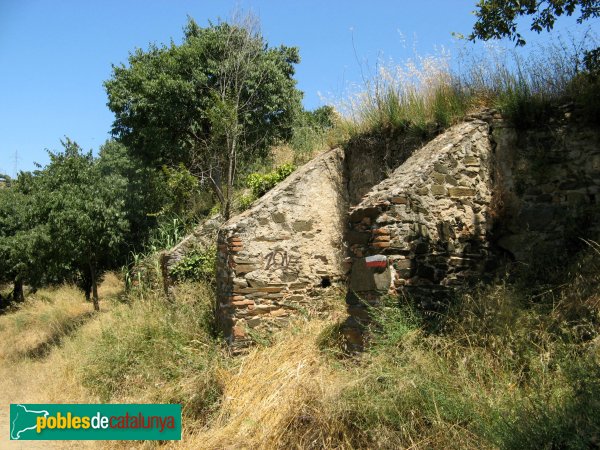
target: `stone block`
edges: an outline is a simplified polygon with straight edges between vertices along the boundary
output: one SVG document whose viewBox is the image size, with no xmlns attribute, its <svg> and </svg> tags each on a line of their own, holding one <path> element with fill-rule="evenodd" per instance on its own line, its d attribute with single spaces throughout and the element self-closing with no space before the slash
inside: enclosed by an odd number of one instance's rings
<svg viewBox="0 0 600 450">
<path fill-rule="evenodd" d="M 446 175 L 445 179 L 446 183 L 450 184 L 454 186 L 458 185 L 458 181 L 454 176 L 450 175 Z M 474 173 L 477 174 L 477 172 Z"/>
<path fill-rule="evenodd" d="M 280 212 L 273 212 L 271 215 L 273 222 L 278 223 L 284 223 L 286 219 L 285 214 L 284 214 Z"/>
<path fill-rule="evenodd" d="M 377 228 L 372 230 L 372 234 L 375 235 L 390 235 L 390 229 L 388 228 Z"/>
<path fill-rule="evenodd" d="M 380 273 L 376 271 L 373 273 L 373 277 L 376 288 L 376 290 L 381 291 L 386 291 L 390 288 L 392 280 L 391 271 L 387 268 Z"/>
<path fill-rule="evenodd" d="M 240 301 L 235 301 L 231 302 L 231 305 L 237 308 L 238 307 L 244 307 L 249 305 L 253 305 L 256 303 L 252 300 L 238 300 Z"/>
<path fill-rule="evenodd" d="M 408 204 L 408 200 L 406 197 L 400 196 L 396 196 L 391 198 L 391 202 L 395 204 Z"/>
<path fill-rule="evenodd" d="M 292 228 L 297 232 L 302 232 L 311 231 L 312 229 L 312 221 L 299 220 L 292 222 Z"/>
<path fill-rule="evenodd" d="M 449 169 L 448 168 L 445 164 L 439 163 L 434 163 L 434 169 L 435 171 L 443 174 L 447 174 Z"/>
<path fill-rule="evenodd" d="M 445 181 L 446 175 L 441 173 L 435 172 L 433 172 L 432 175 L 431 175 L 434 181 L 439 184 L 443 184 Z"/>
<path fill-rule="evenodd" d="M 451 197 L 457 197 L 474 196 L 476 193 L 475 189 L 464 187 L 449 187 L 448 190 L 448 195 Z"/>
<path fill-rule="evenodd" d="M 287 316 L 288 314 L 288 313 L 285 309 L 281 308 L 279 309 L 278 309 L 270 311 L 270 316 L 277 317 Z"/>
<path fill-rule="evenodd" d="M 430 189 L 432 195 L 437 196 L 442 195 L 446 195 L 446 190 L 445 186 L 441 185 L 432 185 Z"/>
<path fill-rule="evenodd" d="M 463 164 L 465 164 L 467 166 L 478 166 L 480 165 L 480 161 L 479 158 L 472 156 L 468 156 L 464 158 L 463 159 Z"/>
<path fill-rule="evenodd" d="M 375 242 L 389 242 L 390 240 L 390 236 L 388 235 L 378 235 L 380 236 L 376 236 L 373 240 Z"/>
<path fill-rule="evenodd" d="M 234 339 L 243 338 L 247 337 L 246 336 L 246 330 L 244 324 L 238 323 L 233 327 L 232 332 L 232 334 Z"/>
<path fill-rule="evenodd" d="M 374 269 L 367 267 L 364 258 L 355 260 L 351 271 L 349 289 L 355 292 L 380 291 L 387 291 L 387 290 L 391 284 L 391 272 L 389 268 L 383 270 L 379 269 Z"/>
<path fill-rule="evenodd" d="M 391 245 L 392 244 L 388 241 L 386 242 L 375 242 L 371 244 L 371 247 L 377 249 L 389 248 Z"/>
<path fill-rule="evenodd" d="M 256 270 L 260 269 L 260 266 L 259 266 L 252 264 L 239 264 L 233 263 L 233 267 L 237 275 L 240 275 L 249 273 Z"/>
</svg>

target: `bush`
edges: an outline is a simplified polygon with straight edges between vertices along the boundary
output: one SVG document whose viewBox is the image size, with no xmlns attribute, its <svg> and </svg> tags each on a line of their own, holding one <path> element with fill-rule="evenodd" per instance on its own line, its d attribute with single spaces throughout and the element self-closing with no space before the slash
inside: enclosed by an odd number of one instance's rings
<svg viewBox="0 0 600 450">
<path fill-rule="evenodd" d="M 262 196 L 280 182 L 289 176 L 296 168 L 291 164 L 283 164 L 271 172 L 265 174 L 253 173 L 248 176 L 247 181 L 247 187 L 251 189 L 255 197 L 258 198 Z"/>
<path fill-rule="evenodd" d="M 204 281 L 214 283 L 216 267 L 216 248 L 209 248 L 207 249 L 195 249 L 185 255 L 171 270 L 171 274 L 177 281 Z"/>
<path fill-rule="evenodd" d="M 238 199 L 238 207 L 240 211 L 244 211 L 250 208 L 255 200 L 256 200 L 256 198 L 254 194 L 249 194 L 247 195 L 241 195 Z"/>
</svg>

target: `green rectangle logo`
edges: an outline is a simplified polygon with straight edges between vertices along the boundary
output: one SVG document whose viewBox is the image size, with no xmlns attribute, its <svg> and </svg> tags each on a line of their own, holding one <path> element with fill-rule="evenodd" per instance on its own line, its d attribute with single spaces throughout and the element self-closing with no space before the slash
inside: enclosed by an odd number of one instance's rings
<svg viewBox="0 0 600 450">
<path fill-rule="evenodd" d="M 10 440 L 181 440 L 181 405 L 167 404 L 10 404 Z"/>
</svg>

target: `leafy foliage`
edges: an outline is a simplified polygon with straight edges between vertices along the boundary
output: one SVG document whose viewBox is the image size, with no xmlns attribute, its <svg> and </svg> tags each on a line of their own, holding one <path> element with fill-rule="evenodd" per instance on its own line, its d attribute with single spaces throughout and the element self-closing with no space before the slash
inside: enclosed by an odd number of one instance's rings
<svg viewBox="0 0 600 450">
<path fill-rule="evenodd" d="M 177 281 L 214 281 L 216 270 L 216 248 L 209 248 L 207 249 L 195 249 L 184 256 L 184 258 L 171 270 L 171 274 Z"/>
<path fill-rule="evenodd" d="M 318 150 L 326 145 L 327 132 L 334 127 L 336 120 L 336 113 L 332 106 L 323 106 L 312 111 L 302 111 L 298 117 L 293 130 L 293 135 L 290 141 L 290 145 L 294 149 L 295 155 L 294 161 L 305 162 L 311 158 L 314 151 Z"/>
<path fill-rule="evenodd" d="M 76 143 L 67 138 L 63 143 L 64 152 L 50 153 L 50 164 L 33 174 L 21 174 L 15 186 L 0 192 L 0 246 L 2 274 L 21 284 L 25 281 L 36 287 L 43 283 L 75 278 L 75 273 L 83 273 L 88 289 L 94 289 L 95 308 L 97 304 L 96 281 L 105 269 L 113 267 L 122 249 L 129 227 L 125 210 L 127 180 L 117 173 L 107 173 L 90 152 L 84 153 Z"/>
<path fill-rule="evenodd" d="M 169 212 L 178 216 L 184 216 L 186 211 L 190 209 L 191 203 L 198 186 L 198 181 L 181 162 L 176 168 L 171 168 L 163 165 L 163 172 L 166 178 L 166 186 L 169 199 L 168 208 Z"/>
<path fill-rule="evenodd" d="M 125 203 L 124 207 L 129 225 L 129 230 L 125 240 L 126 244 L 119 255 L 119 261 L 124 260 L 128 252 L 133 249 L 140 248 L 149 238 L 151 232 L 157 228 L 163 215 L 173 210 L 180 208 L 174 201 L 168 189 L 165 175 L 160 171 L 148 166 L 121 143 L 114 140 L 108 140 L 100 149 L 97 163 L 102 174 L 107 176 L 115 175 L 127 181 L 124 199 Z"/>
<path fill-rule="evenodd" d="M 129 55 L 129 66 L 114 66 L 112 78 L 104 83 L 110 100 L 108 106 L 116 115 L 112 133 L 133 152 L 155 166 L 184 164 L 215 190 L 227 217 L 237 166 L 264 154 L 273 142 L 290 136 L 295 115 L 300 108 L 301 93 L 295 88 L 294 67 L 299 61 L 298 50 L 292 47 L 269 48 L 260 33 L 250 25 L 221 23 L 201 28 L 191 18 L 186 26 L 182 45 L 159 46 L 151 45 L 147 51 L 137 50 Z"/>
<path fill-rule="evenodd" d="M 291 164 L 283 164 L 275 169 L 274 171 L 264 174 L 254 173 L 249 175 L 247 179 L 247 187 L 251 189 L 254 196 L 258 198 L 262 196 L 267 192 L 290 175 L 296 168 Z"/>
<path fill-rule="evenodd" d="M 475 13 L 477 20 L 472 33 L 469 37 L 470 40 L 480 39 L 485 40 L 507 37 L 515 41 L 517 45 L 523 46 L 526 42 L 517 30 L 517 19 L 522 16 L 533 16 L 530 29 L 538 33 L 544 30 L 549 31 L 553 29 L 556 19 L 563 15 L 572 16 L 578 8 L 581 13 L 576 22 L 581 23 L 585 20 L 600 16 L 600 6 L 597 0 L 529 0 L 525 1 L 517 0 L 480 0 Z"/>
</svg>

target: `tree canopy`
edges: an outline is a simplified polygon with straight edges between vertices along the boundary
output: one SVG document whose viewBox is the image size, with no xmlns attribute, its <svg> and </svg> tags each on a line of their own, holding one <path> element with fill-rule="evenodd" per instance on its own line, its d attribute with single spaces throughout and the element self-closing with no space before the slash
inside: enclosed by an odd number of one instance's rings
<svg viewBox="0 0 600 450">
<path fill-rule="evenodd" d="M 294 118 L 300 110 L 301 92 L 296 89 L 293 66 L 299 62 L 298 48 L 284 46 L 270 48 L 256 27 L 250 22 L 211 24 L 203 29 L 189 18 L 181 45 L 158 46 L 152 45 L 145 51 L 138 49 L 129 55 L 128 65 L 113 66 L 113 75 L 105 84 L 109 100 L 108 106 L 114 113 L 113 135 L 133 152 L 155 166 L 185 164 L 200 180 L 209 182 L 222 203 L 226 203 L 238 164 L 265 153 L 268 147 L 277 140 L 291 135 Z"/>
<path fill-rule="evenodd" d="M 515 41 L 517 45 L 522 46 L 526 43 L 523 37 L 517 30 L 517 20 L 522 16 L 532 16 L 530 29 L 539 33 L 544 30 L 549 31 L 553 29 L 556 19 L 563 15 L 570 16 L 578 12 L 579 16 L 576 22 L 581 23 L 588 19 L 600 16 L 600 2 L 596 0 L 480 0 L 475 13 L 477 20 L 472 33 L 469 37 L 470 40 L 481 40 L 498 39 L 507 37 Z"/>
<path fill-rule="evenodd" d="M 96 289 L 96 280 L 103 270 L 115 267 L 129 227 L 125 210 L 127 180 L 116 172 L 107 173 L 90 152 L 84 153 L 76 143 L 67 138 L 63 143 L 64 151 L 55 153 L 49 152 L 50 162 L 46 167 L 33 173 L 21 173 L 16 182 L 9 188 L 0 190 L 0 273 L 4 281 L 11 281 L 15 283 L 14 297 L 21 298 L 23 281 L 34 287 L 43 283 L 76 279 L 76 273 L 88 280 L 88 288 L 94 291 L 94 306 L 98 310 L 98 299 Z"/>
</svg>

